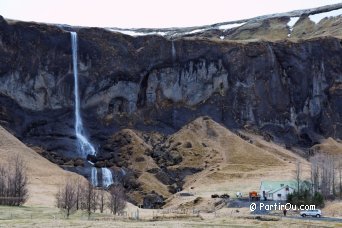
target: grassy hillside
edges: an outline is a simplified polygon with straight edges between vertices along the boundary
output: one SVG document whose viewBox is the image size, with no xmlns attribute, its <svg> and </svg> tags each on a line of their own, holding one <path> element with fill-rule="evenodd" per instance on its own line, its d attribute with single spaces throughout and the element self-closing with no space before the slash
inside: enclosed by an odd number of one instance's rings
<svg viewBox="0 0 342 228">
<path fill-rule="evenodd" d="M 31 149 L 29 148 L 8 132 L 4 128 L 0 127 L 0 164 L 7 164 L 14 154 L 19 154 L 22 158 L 26 164 L 29 184 L 29 194 L 30 196 L 26 205 L 32 205 L 50 207 L 54 207 L 55 203 L 55 195 L 57 192 L 60 185 L 64 183 L 67 178 L 76 177 L 80 177 L 79 175 L 74 173 L 68 172 L 62 169 L 41 156 Z"/>
<path fill-rule="evenodd" d="M 191 149 L 187 148 L 183 148 L 179 149 L 185 158 L 178 166 L 187 166 L 191 165 L 191 161 L 196 160 L 195 164 L 206 168 L 201 172 L 187 177 L 184 191 L 193 193 L 196 196 L 186 198 L 172 197 L 167 205 L 170 207 L 176 207 L 201 196 L 204 200 L 202 205 L 207 205 L 208 211 L 210 207 L 210 196 L 213 194 L 220 194 L 227 193 L 234 197 L 236 192 L 241 192 L 246 196 L 248 192 L 254 190 L 258 191 L 262 180 L 285 180 L 294 179 L 297 161 L 301 163 L 302 171 L 302 178 L 308 178 L 310 173 L 310 164 L 304 159 L 290 151 L 272 143 L 267 142 L 260 137 L 249 133 L 245 133 L 245 140 L 212 120 L 205 117 L 198 119 L 184 127 L 178 132 L 171 137 L 173 142 L 177 144 L 182 143 L 182 145 L 189 142 L 193 145 Z"/>
</svg>

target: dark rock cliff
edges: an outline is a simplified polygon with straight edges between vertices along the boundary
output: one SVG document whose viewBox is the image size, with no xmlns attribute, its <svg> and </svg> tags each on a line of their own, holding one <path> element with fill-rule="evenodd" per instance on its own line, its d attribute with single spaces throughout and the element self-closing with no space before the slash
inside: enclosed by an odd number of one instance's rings
<svg viewBox="0 0 342 228">
<path fill-rule="evenodd" d="M 172 36 L 149 35 L 132 37 L 109 29 L 71 27 L 19 22 L 4 20 L 0 15 L 0 123 L 26 144 L 38 147 L 42 155 L 67 169 L 78 172 L 85 176 L 89 174 L 89 164 L 78 158 L 74 124 L 74 80 L 73 76 L 70 30 L 78 32 L 78 61 L 81 113 L 87 135 L 96 148 L 99 156 L 87 158 L 98 167 L 110 167 L 117 173 L 126 169 L 125 191 L 139 191 L 138 195 L 132 194 L 130 200 L 136 203 L 140 202 L 142 197 L 148 202 L 168 196 L 155 195 L 151 201 L 147 194 L 150 189 L 144 189 L 137 179 L 143 171 L 134 168 L 146 163 L 151 174 L 168 187 L 169 193 L 174 193 L 182 188 L 184 177 L 202 170 L 198 167 L 169 168 L 183 160 L 178 151 L 170 146 L 166 137 L 200 116 L 207 116 L 233 130 L 247 129 L 263 136 L 267 139 L 298 151 L 305 151 L 325 137 L 342 139 L 342 41 L 339 37 L 340 29 L 336 29 L 342 22 L 338 19 L 330 19 L 314 26 L 307 16 L 301 18 L 288 37 L 288 17 L 273 18 L 271 23 L 269 18 L 257 23 L 253 21 L 239 27 L 222 31 L 210 29 L 200 33 L 175 35 L 177 31 L 172 31 Z M 138 133 L 119 131 L 124 128 L 137 129 Z M 307 33 L 307 23 L 312 31 Z M 218 39 L 223 34 L 226 38 Z"/>
<path fill-rule="evenodd" d="M 90 138 L 100 150 L 102 140 L 121 128 L 128 127 L 143 130 L 156 130 L 167 134 L 173 132 L 198 116 L 207 115 L 230 128 L 248 127 L 262 133 L 267 133 L 273 140 L 295 146 L 310 147 L 322 137 L 342 138 L 341 120 L 342 106 L 342 42 L 339 38 L 328 37 L 300 40 L 237 42 L 198 38 L 178 38 L 174 40 L 154 35 L 134 37 L 97 28 L 74 28 L 79 34 L 79 71 L 82 114 Z M 50 151 L 57 151 L 71 155 L 74 150 L 73 110 L 74 103 L 70 33 L 59 27 L 34 23 L 8 22 L 0 18 L 0 123 L 10 129 L 26 143 L 41 146 Z"/>
</svg>

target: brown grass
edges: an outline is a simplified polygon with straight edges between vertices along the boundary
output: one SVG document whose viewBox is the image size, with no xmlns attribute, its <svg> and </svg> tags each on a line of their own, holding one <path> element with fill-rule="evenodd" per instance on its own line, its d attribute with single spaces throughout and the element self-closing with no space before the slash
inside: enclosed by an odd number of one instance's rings
<svg viewBox="0 0 342 228">
<path fill-rule="evenodd" d="M 26 205 L 36 205 L 49 207 L 53 207 L 55 204 L 55 195 L 57 192 L 60 185 L 62 185 L 67 178 L 82 178 L 78 174 L 69 172 L 62 169 L 41 156 L 31 149 L 29 148 L 5 130 L 5 129 L 0 126 L 0 156 L 1 158 L 0 163 L 4 164 L 8 162 L 11 158 L 13 154 L 19 154 L 22 158 L 26 164 L 27 168 L 27 172 L 29 181 L 29 194 L 30 196 Z"/>
<path fill-rule="evenodd" d="M 341 200 L 337 200 L 335 201 L 327 201 L 323 211 L 325 217 L 326 216 L 338 217 L 342 218 L 342 202 Z"/>
<path fill-rule="evenodd" d="M 323 142 L 312 147 L 313 150 L 317 152 L 332 155 L 342 155 L 342 143 L 340 143 L 336 141 L 332 138 L 328 138 L 328 139 L 323 140 Z"/>
<path fill-rule="evenodd" d="M 173 143 L 181 142 L 182 146 L 186 142 L 191 142 L 194 148 L 202 148 L 202 156 L 196 156 L 184 150 L 180 150 L 183 155 L 189 156 L 177 166 L 180 167 L 191 164 L 188 159 L 197 159 L 196 165 L 202 165 L 205 169 L 201 172 L 187 177 L 184 187 L 184 191 L 193 193 L 197 197 L 210 198 L 212 194 L 220 194 L 227 193 L 234 197 L 236 192 L 241 192 L 246 196 L 248 192 L 254 190 L 258 191 L 261 180 L 289 180 L 295 177 L 296 162 L 301 161 L 303 173 L 303 178 L 309 178 L 310 166 L 307 161 L 294 153 L 270 142 L 266 142 L 262 137 L 250 134 L 248 136 L 253 143 L 244 140 L 224 127 L 208 118 L 199 118 L 185 126 L 178 132 L 172 136 Z M 179 205 L 188 201 L 187 197 L 171 197 L 166 206 L 168 208 L 177 208 Z M 208 146 L 203 148 L 202 143 Z M 213 206 L 208 205 L 208 210 Z M 202 164 L 208 165 L 206 167 Z"/>
<path fill-rule="evenodd" d="M 142 186 L 146 193 L 151 193 L 149 192 L 154 191 L 166 197 L 168 197 L 171 195 L 168 191 L 167 186 L 161 183 L 154 175 L 147 172 L 144 172 L 139 178 L 139 182 L 142 183 Z"/>
<path fill-rule="evenodd" d="M 192 148 L 185 148 L 179 145 L 178 149 L 185 159 L 183 161 L 179 166 L 205 167 L 205 163 L 208 167 L 222 163 L 230 164 L 236 167 L 237 165 L 241 167 L 262 165 L 275 166 L 279 165 L 283 162 L 272 154 L 255 146 L 243 140 L 221 125 L 208 118 L 199 118 L 184 127 L 178 132 L 172 136 L 173 144 L 180 143 L 183 145 L 189 142 L 192 144 Z M 204 142 L 206 146 L 202 146 Z"/>
<path fill-rule="evenodd" d="M 147 172 L 148 169 L 159 168 L 155 162 L 151 157 L 146 155 L 146 151 L 151 150 L 151 146 L 144 142 L 144 140 L 139 136 L 139 132 L 129 129 L 124 129 L 112 136 L 112 140 L 115 140 L 119 135 L 125 135 L 125 137 L 130 139 L 130 144 L 122 146 L 120 149 L 120 153 L 129 164 L 127 168 L 135 171 L 141 174 L 137 180 L 141 184 L 142 192 L 145 193 L 150 193 L 152 190 L 161 195 L 167 198 L 170 194 L 166 186 L 159 181 L 154 175 Z M 143 199 L 143 195 L 138 192 L 129 192 L 130 197 L 132 198 L 137 202 L 142 204 Z"/>
<path fill-rule="evenodd" d="M 227 207 L 214 213 L 193 213 L 190 211 L 187 213 L 165 213 L 165 211 L 151 210 L 139 210 L 140 220 L 136 220 L 128 218 L 138 209 L 131 210 L 127 210 L 127 216 L 121 217 L 115 217 L 107 212 L 103 214 L 97 213 L 93 214 L 89 220 L 85 214 L 78 212 L 75 214 L 71 215 L 70 219 L 64 219 L 57 209 L 49 208 L 19 207 L 0 207 L 0 212 L 1 222 L 0 227 L 20 227 L 27 228 L 36 227 L 40 228 L 51 227 L 73 227 L 77 228 L 90 227 L 162 227 L 248 227 L 335 227 L 342 227 L 336 222 L 328 222 L 320 220 L 310 220 L 286 219 L 276 216 L 263 216 L 262 220 L 246 215 L 242 215 L 239 213 L 233 213 Z"/>
</svg>

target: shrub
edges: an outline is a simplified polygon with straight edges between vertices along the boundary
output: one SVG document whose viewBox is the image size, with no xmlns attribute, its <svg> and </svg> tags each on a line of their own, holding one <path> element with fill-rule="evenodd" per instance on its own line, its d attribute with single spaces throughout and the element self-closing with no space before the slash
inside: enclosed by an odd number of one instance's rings
<svg viewBox="0 0 342 228">
<path fill-rule="evenodd" d="M 298 191 L 288 194 L 287 198 L 287 202 L 288 202 L 294 205 L 300 206 L 301 205 L 314 205 L 319 208 L 325 207 L 324 206 L 324 199 L 321 193 L 317 192 L 316 191 L 314 195 L 311 194 L 309 190 L 305 190 L 297 192 Z"/>
<path fill-rule="evenodd" d="M 7 167 L 0 166 L 0 205 L 15 206 L 21 206 L 27 201 L 28 197 L 28 189 L 27 187 L 28 183 L 27 172 L 26 174 L 27 169 L 25 163 L 19 155 L 15 155 L 10 161 Z"/>
</svg>

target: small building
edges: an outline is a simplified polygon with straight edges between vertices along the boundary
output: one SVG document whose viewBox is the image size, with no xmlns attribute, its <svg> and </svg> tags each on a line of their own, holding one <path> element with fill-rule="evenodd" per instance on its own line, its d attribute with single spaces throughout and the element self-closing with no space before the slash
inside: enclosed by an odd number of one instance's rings
<svg viewBox="0 0 342 228">
<path fill-rule="evenodd" d="M 286 201 L 287 199 L 287 195 L 294 192 L 297 188 L 297 182 L 294 180 L 290 180 L 286 181 L 261 181 L 260 190 L 260 200 L 273 200 Z"/>
</svg>

